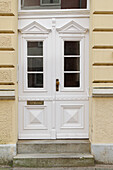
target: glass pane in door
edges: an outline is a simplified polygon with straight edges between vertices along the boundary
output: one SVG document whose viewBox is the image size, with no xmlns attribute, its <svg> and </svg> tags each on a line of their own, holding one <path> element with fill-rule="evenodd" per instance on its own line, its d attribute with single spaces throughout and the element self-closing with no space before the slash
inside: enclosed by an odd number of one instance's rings
<svg viewBox="0 0 113 170">
<path fill-rule="evenodd" d="M 33 58 L 29 57 L 28 60 L 28 71 L 43 71 L 43 58 L 41 57 Z"/>
<path fill-rule="evenodd" d="M 64 71 L 80 71 L 80 58 L 78 57 L 64 57 Z"/>
<path fill-rule="evenodd" d="M 64 41 L 64 87 L 69 87 L 67 88 L 74 87 L 80 87 L 80 77 L 81 73 L 80 66 L 80 41 Z"/>
<path fill-rule="evenodd" d="M 43 62 L 44 58 L 43 53 L 43 42 L 41 41 L 27 41 L 27 60 L 26 58 L 27 66 L 26 70 L 27 74 L 27 87 L 30 88 L 43 88 L 44 86 L 44 73 Z"/>
<path fill-rule="evenodd" d="M 39 42 L 35 41 L 37 42 L 33 41 L 35 42 L 31 41 L 33 42 L 28 41 L 27 44 L 27 52 L 28 56 L 43 56 L 43 42 L 41 41 L 37 41 Z"/>
<path fill-rule="evenodd" d="M 80 74 L 78 73 L 65 73 L 64 76 L 64 87 L 80 87 Z"/>
<path fill-rule="evenodd" d="M 43 88 L 43 74 L 32 73 L 28 73 L 28 87 L 31 88 Z"/>
<path fill-rule="evenodd" d="M 80 55 L 80 42 L 78 41 L 65 41 L 64 44 L 64 55 Z"/>
</svg>

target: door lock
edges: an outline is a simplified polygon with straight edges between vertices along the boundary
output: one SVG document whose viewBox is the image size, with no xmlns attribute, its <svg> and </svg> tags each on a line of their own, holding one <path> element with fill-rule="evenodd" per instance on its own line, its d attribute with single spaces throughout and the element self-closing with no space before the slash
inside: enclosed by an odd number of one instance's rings
<svg viewBox="0 0 113 170">
<path fill-rule="evenodd" d="M 60 82 L 59 84 L 59 79 L 56 79 L 56 91 L 59 91 L 59 86 Z"/>
</svg>

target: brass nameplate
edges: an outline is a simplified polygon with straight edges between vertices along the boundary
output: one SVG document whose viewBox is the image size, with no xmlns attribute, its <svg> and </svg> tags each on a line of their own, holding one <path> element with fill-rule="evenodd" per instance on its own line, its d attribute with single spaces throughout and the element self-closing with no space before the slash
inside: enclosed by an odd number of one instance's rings
<svg viewBox="0 0 113 170">
<path fill-rule="evenodd" d="M 27 101 L 27 105 L 44 105 L 44 101 Z"/>
</svg>

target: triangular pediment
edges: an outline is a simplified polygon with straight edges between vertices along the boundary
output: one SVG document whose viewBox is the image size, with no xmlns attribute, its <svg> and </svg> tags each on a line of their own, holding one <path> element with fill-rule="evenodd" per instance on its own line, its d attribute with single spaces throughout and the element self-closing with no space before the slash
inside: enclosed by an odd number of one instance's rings
<svg viewBox="0 0 113 170">
<path fill-rule="evenodd" d="M 57 31 L 60 33 L 67 34 L 71 34 L 82 33 L 86 33 L 87 29 L 83 27 L 74 21 L 70 21 L 70 22 L 59 28 L 57 28 Z"/>
<path fill-rule="evenodd" d="M 31 23 L 25 27 L 20 30 L 22 32 L 20 33 L 28 34 L 32 33 L 33 34 L 48 34 L 51 30 L 52 29 L 48 29 L 43 26 L 35 21 Z"/>
</svg>

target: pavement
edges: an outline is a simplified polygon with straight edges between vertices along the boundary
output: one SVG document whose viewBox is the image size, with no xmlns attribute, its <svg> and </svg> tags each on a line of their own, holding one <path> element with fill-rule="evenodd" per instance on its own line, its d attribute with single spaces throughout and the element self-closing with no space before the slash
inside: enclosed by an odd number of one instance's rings
<svg viewBox="0 0 113 170">
<path fill-rule="evenodd" d="M 113 170 L 113 165 L 96 165 L 92 167 L 72 167 L 68 168 L 64 167 L 60 168 L 51 168 L 53 167 L 49 168 L 14 168 L 3 166 L 0 167 L 0 170 Z"/>
</svg>

